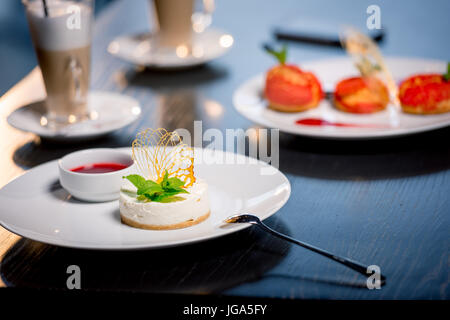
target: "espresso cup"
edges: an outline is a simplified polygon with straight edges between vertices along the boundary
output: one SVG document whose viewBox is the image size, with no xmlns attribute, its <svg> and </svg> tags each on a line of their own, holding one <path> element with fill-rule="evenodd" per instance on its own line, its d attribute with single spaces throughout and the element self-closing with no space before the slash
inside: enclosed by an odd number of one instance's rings
<svg viewBox="0 0 450 320">
<path fill-rule="evenodd" d="M 211 16 L 214 9 L 214 0 L 203 0 L 203 10 L 194 13 L 196 0 L 149 0 L 153 10 L 153 14 L 156 25 L 157 31 L 155 35 L 157 46 L 160 48 L 176 48 L 182 46 L 191 49 L 193 31 L 198 32 L 202 32 L 211 24 Z"/>
<path fill-rule="evenodd" d="M 83 120 L 88 116 L 87 97 L 89 91 L 92 25 L 94 0 L 23 0 L 30 31 L 44 82 L 47 95 L 46 102 L 46 112 L 47 124 L 63 125 Z"/>
</svg>

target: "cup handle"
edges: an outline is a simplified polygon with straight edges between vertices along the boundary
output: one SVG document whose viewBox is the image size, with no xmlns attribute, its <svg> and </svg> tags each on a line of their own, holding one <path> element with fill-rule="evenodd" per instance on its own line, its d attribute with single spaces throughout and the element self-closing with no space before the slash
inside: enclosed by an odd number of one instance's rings
<svg viewBox="0 0 450 320">
<path fill-rule="evenodd" d="M 68 68 L 71 73 L 73 81 L 75 94 L 74 95 L 74 100 L 77 102 L 81 102 L 82 99 L 81 80 L 83 69 L 81 65 L 76 57 L 71 56 L 68 64 Z"/>
<path fill-rule="evenodd" d="M 198 12 L 193 13 L 192 18 L 192 26 L 194 31 L 198 33 L 200 33 L 204 31 L 207 27 L 209 27 L 212 21 L 212 14 L 215 8 L 215 0 L 202 0 L 203 4 L 203 10 Z"/>
</svg>

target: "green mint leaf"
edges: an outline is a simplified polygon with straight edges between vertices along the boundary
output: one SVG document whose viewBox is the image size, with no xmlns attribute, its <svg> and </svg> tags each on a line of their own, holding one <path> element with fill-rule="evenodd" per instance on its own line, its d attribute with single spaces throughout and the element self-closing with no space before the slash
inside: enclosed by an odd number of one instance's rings
<svg viewBox="0 0 450 320">
<path fill-rule="evenodd" d="M 137 194 L 141 194 L 150 193 L 148 194 L 159 192 L 163 192 L 163 190 L 161 186 L 155 182 L 151 180 L 146 180 L 142 187 L 138 189 Z"/>
<path fill-rule="evenodd" d="M 168 192 L 185 193 L 189 193 L 188 191 L 182 188 L 178 187 L 177 188 L 173 188 L 169 187 L 171 188 L 166 188 L 164 191 L 165 193 Z"/>
<path fill-rule="evenodd" d="M 447 73 L 442 75 L 444 76 L 443 77 L 445 81 L 449 81 L 450 79 L 450 62 L 448 62 L 447 67 Z"/>
<path fill-rule="evenodd" d="M 284 65 L 287 59 L 287 46 L 285 45 L 283 45 L 282 49 L 279 51 L 277 51 L 270 46 L 266 44 L 265 46 L 264 44 L 264 48 L 266 51 L 267 52 L 272 55 L 277 59 L 280 64 Z"/>
<path fill-rule="evenodd" d="M 124 177 L 129 180 L 132 184 L 136 186 L 137 190 L 137 200 L 140 201 L 147 202 L 152 201 L 157 202 L 161 202 L 165 203 L 170 202 L 181 201 L 186 198 L 174 196 L 181 193 L 190 193 L 181 187 L 185 184 L 182 180 L 175 177 L 170 178 L 167 169 L 164 174 L 163 179 L 159 184 L 151 180 L 146 180 L 142 176 L 138 175 L 131 175 Z"/>
<path fill-rule="evenodd" d="M 151 180 L 146 180 L 141 187 L 141 189 L 149 188 L 152 187 L 156 186 L 160 186 L 159 184 Z"/>
<path fill-rule="evenodd" d="M 138 190 L 144 186 L 146 182 L 145 178 L 144 178 L 141 176 L 136 174 L 132 174 L 132 175 L 122 177 L 130 181 Z"/>
<path fill-rule="evenodd" d="M 175 177 L 173 177 L 168 179 L 168 187 L 171 188 L 178 188 L 184 186 L 185 182 Z"/>
<path fill-rule="evenodd" d="M 138 189 L 137 195 L 143 195 L 147 194 L 151 196 L 152 195 L 156 193 L 160 193 L 164 191 L 162 187 L 158 184 L 155 183 L 154 185 L 149 185 L 144 188 Z"/>
<path fill-rule="evenodd" d="M 166 197 L 174 196 L 175 195 L 181 193 L 177 191 L 165 191 L 164 193 L 158 194 L 155 195 L 153 201 L 158 201 Z"/>
<path fill-rule="evenodd" d="M 137 200 L 147 202 L 151 201 L 150 200 L 150 199 L 144 195 L 139 195 L 137 198 Z"/>
<path fill-rule="evenodd" d="M 160 184 L 163 189 L 167 187 L 169 182 L 167 181 L 169 180 L 168 176 L 168 172 L 166 169 L 163 177 L 163 179 Z"/>
<path fill-rule="evenodd" d="M 164 203 L 169 203 L 174 202 L 181 201 L 185 200 L 185 198 L 177 196 L 169 196 L 171 197 L 167 197 L 160 200 L 159 202 Z"/>
<path fill-rule="evenodd" d="M 144 180 L 146 179 L 141 176 L 136 174 L 135 174 L 124 177 L 124 178 L 128 179 L 137 189 L 137 193 L 138 195 L 142 195 L 146 193 L 153 194 L 151 193 L 162 192 L 163 190 L 161 186 L 155 182 L 151 180 Z"/>
<path fill-rule="evenodd" d="M 152 201 L 159 202 L 164 202 L 165 199 L 176 195 L 183 192 L 184 191 L 176 190 L 173 190 L 169 191 L 165 191 L 165 192 L 160 194 L 156 194 L 152 197 Z M 181 197 L 177 197 L 184 200 L 186 198 Z"/>
</svg>

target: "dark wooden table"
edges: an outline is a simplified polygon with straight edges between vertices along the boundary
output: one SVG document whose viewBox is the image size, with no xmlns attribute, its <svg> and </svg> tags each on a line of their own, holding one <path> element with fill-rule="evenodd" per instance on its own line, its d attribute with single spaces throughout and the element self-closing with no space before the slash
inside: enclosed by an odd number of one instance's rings
<svg viewBox="0 0 450 320">
<path fill-rule="evenodd" d="M 286 174 L 292 185 L 292 196 L 286 205 L 266 222 L 276 229 L 297 238 L 368 264 L 378 264 L 389 279 L 387 285 L 379 290 L 367 290 L 364 279 L 344 267 L 306 250 L 281 242 L 255 229 L 250 229 L 212 241 L 170 249 L 129 252 L 87 251 L 55 247 L 22 238 L 0 228 L 0 285 L 16 287 L 66 288 L 66 266 L 76 264 L 82 268 L 82 289 L 185 293 L 222 293 L 228 295 L 296 298 L 369 299 L 449 299 L 450 129 L 394 139 L 365 141 L 332 141 L 304 138 L 280 133 L 280 170 Z M 203 128 L 249 128 L 254 125 L 238 115 L 232 105 L 232 92 L 247 78 L 268 68 L 274 62 L 260 50 L 262 42 L 271 40 L 271 28 L 289 20 L 315 16 L 325 20 L 331 16 L 357 22 L 366 20 L 366 8 L 377 1 L 244 1 L 218 1 L 213 24 L 234 34 L 235 45 L 229 54 L 205 66 L 181 72 L 159 72 L 135 67 L 110 56 L 106 51 L 108 44 L 116 35 L 148 30 L 147 1 L 116 1 L 98 17 L 94 36 L 92 88 L 115 91 L 137 97 L 144 108 L 140 121 L 101 140 L 74 145 L 55 145 L 9 127 L 6 122 L 7 115 L 22 104 L 45 97 L 38 68 L 0 99 L 0 186 L 38 164 L 58 158 L 74 150 L 102 146 L 115 147 L 128 146 L 138 130 L 146 127 L 185 128 L 191 130 L 194 120 L 203 120 Z M 381 1 L 380 5 L 387 36 L 382 48 L 386 54 L 447 59 L 450 46 L 448 39 L 449 22 L 447 17 L 450 7 L 447 1 Z M 296 62 L 344 54 L 339 49 L 296 44 L 291 46 L 290 59 Z M 216 113 L 207 112 L 211 103 L 216 104 Z"/>
</svg>

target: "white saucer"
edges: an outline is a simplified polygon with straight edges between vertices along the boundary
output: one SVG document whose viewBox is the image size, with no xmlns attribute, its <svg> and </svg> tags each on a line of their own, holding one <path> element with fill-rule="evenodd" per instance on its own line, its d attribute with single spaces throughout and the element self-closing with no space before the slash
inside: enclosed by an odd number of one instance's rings
<svg viewBox="0 0 450 320">
<path fill-rule="evenodd" d="M 267 127 L 278 128 L 282 131 L 293 134 L 334 139 L 363 139 L 399 136 L 441 128 L 450 125 L 450 113 L 431 115 L 416 115 L 404 113 L 393 105 L 389 105 L 387 109 L 377 113 L 365 115 L 353 114 L 342 112 L 336 109 L 329 100 L 324 99 L 317 108 L 303 112 L 295 113 L 284 113 L 271 110 L 267 108 L 267 103 L 262 96 L 265 78 L 263 73 L 242 84 L 234 93 L 233 102 L 237 111 L 250 120 Z M 314 72 L 322 83 L 325 91 L 333 91 L 336 83 L 343 78 L 358 75 L 358 72 L 349 58 L 335 58 L 300 64 L 301 69 Z M 396 81 L 399 82 L 409 76 L 419 73 L 445 73 L 447 63 L 443 61 L 411 58 L 387 58 L 386 61 Z M 295 121 L 306 118 L 319 118 L 332 122 L 366 125 L 366 127 L 345 127 L 323 126 L 316 127 L 295 124 Z"/>
<path fill-rule="evenodd" d="M 120 220 L 118 201 L 99 203 L 86 203 L 74 199 L 58 184 L 58 169 L 57 160 L 35 167 L 11 182 L 0 190 L 0 224 L 10 231 L 27 238 L 50 244 L 68 247 L 91 249 L 108 249 L 123 250 L 168 247 L 201 241 L 218 237 L 243 229 L 250 225 L 223 225 L 223 220 L 230 215 L 245 212 L 253 213 L 262 219 L 266 219 L 277 211 L 287 202 L 291 191 L 289 181 L 280 171 L 261 161 L 248 162 L 249 158 L 220 151 L 216 151 L 213 158 L 223 160 L 236 157 L 234 164 L 224 164 L 212 163 L 211 158 L 201 161 L 210 151 L 203 149 L 195 149 L 195 172 L 198 177 L 206 180 L 209 186 L 211 215 L 207 220 L 191 227 L 175 230 L 147 230 L 139 229 L 122 224 Z M 121 150 L 131 152 L 130 148 L 123 148 Z M 261 169 L 265 170 L 263 176 Z"/>
<path fill-rule="evenodd" d="M 203 33 L 194 33 L 193 37 L 192 54 L 185 56 L 183 51 L 177 53 L 176 50 L 172 50 L 154 49 L 155 42 L 152 38 L 151 34 L 138 34 L 118 37 L 109 44 L 108 51 L 113 55 L 132 63 L 153 68 L 170 69 L 178 69 L 191 67 L 203 64 L 213 60 L 223 55 L 232 47 L 233 41 L 232 36 L 220 30 L 212 28 L 208 28 Z"/>
<path fill-rule="evenodd" d="M 7 119 L 8 123 L 15 128 L 20 130 L 34 133 L 39 136 L 51 140 L 64 140 L 64 141 L 96 138 L 124 127 L 137 120 L 141 112 L 141 109 L 138 101 L 128 96 L 115 93 L 92 91 L 88 97 L 88 106 L 90 113 L 94 115 L 92 119 L 69 125 L 57 131 L 53 130 L 47 126 L 41 125 L 41 119 L 44 115 L 45 105 L 45 101 L 39 101 L 22 107 L 12 112 Z"/>
</svg>

